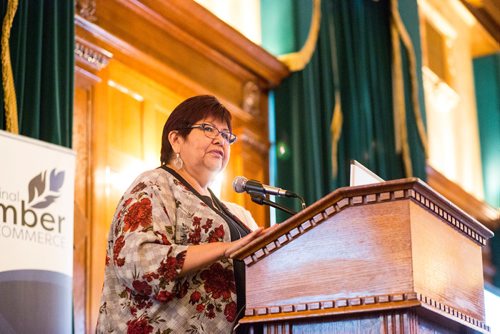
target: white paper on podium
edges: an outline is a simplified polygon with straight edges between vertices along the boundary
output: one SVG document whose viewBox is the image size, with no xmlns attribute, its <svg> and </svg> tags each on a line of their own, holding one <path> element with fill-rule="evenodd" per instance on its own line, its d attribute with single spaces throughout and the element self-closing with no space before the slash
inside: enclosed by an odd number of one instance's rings
<svg viewBox="0 0 500 334">
<path fill-rule="evenodd" d="M 371 184 L 375 183 L 384 182 L 384 180 L 364 166 L 356 160 L 351 160 L 350 169 L 350 186 L 355 186 Z"/>
</svg>

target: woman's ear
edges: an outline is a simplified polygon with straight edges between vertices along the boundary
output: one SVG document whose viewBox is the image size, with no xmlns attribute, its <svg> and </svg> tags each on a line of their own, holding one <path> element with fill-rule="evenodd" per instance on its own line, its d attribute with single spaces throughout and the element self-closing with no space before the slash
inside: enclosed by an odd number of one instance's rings
<svg viewBox="0 0 500 334">
<path fill-rule="evenodd" d="M 178 153 L 180 150 L 180 145 L 183 140 L 183 138 L 182 138 L 177 130 L 173 130 L 169 132 L 168 137 L 169 142 L 172 147 L 174 153 Z"/>
</svg>

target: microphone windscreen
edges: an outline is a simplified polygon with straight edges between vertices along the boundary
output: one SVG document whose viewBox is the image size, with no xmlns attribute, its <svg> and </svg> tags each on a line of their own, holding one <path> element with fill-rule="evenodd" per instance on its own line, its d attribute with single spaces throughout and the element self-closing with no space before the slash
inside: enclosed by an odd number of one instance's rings
<svg viewBox="0 0 500 334">
<path fill-rule="evenodd" d="M 245 186 L 248 179 L 242 176 L 239 176 L 235 177 L 232 184 L 233 184 L 233 188 L 235 192 L 240 193 L 241 193 L 245 191 Z"/>
</svg>

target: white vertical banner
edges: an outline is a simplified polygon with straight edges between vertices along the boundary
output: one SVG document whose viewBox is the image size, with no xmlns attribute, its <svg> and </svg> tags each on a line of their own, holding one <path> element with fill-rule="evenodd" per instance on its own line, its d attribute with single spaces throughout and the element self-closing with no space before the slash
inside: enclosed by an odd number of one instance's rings
<svg viewBox="0 0 500 334">
<path fill-rule="evenodd" d="M 71 333 L 72 315 L 73 230 L 75 155 L 72 150 L 37 140 L 0 131 L 0 300 L 0 333 Z"/>
</svg>

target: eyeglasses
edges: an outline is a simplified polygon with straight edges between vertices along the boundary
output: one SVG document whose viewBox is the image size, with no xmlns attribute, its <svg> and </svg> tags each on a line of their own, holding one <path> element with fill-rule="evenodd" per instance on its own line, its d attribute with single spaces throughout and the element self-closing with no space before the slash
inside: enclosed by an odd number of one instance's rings
<svg viewBox="0 0 500 334">
<path fill-rule="evenodd" d="M 214 126 L 210 124 L 206 123 L 201 123 L 203 124 L 198 124 L 187 127 L 185 128 L 188 129 L 192 129 L 196 128 L 200 129 L 204 132 L 205 136 L 209 138 L 214 139 L 220 134 L 225 141 L 231 145 L 235 142 L 237 138 L 234 134 L 227 130 L 220 130 Z"/>
</svg>

